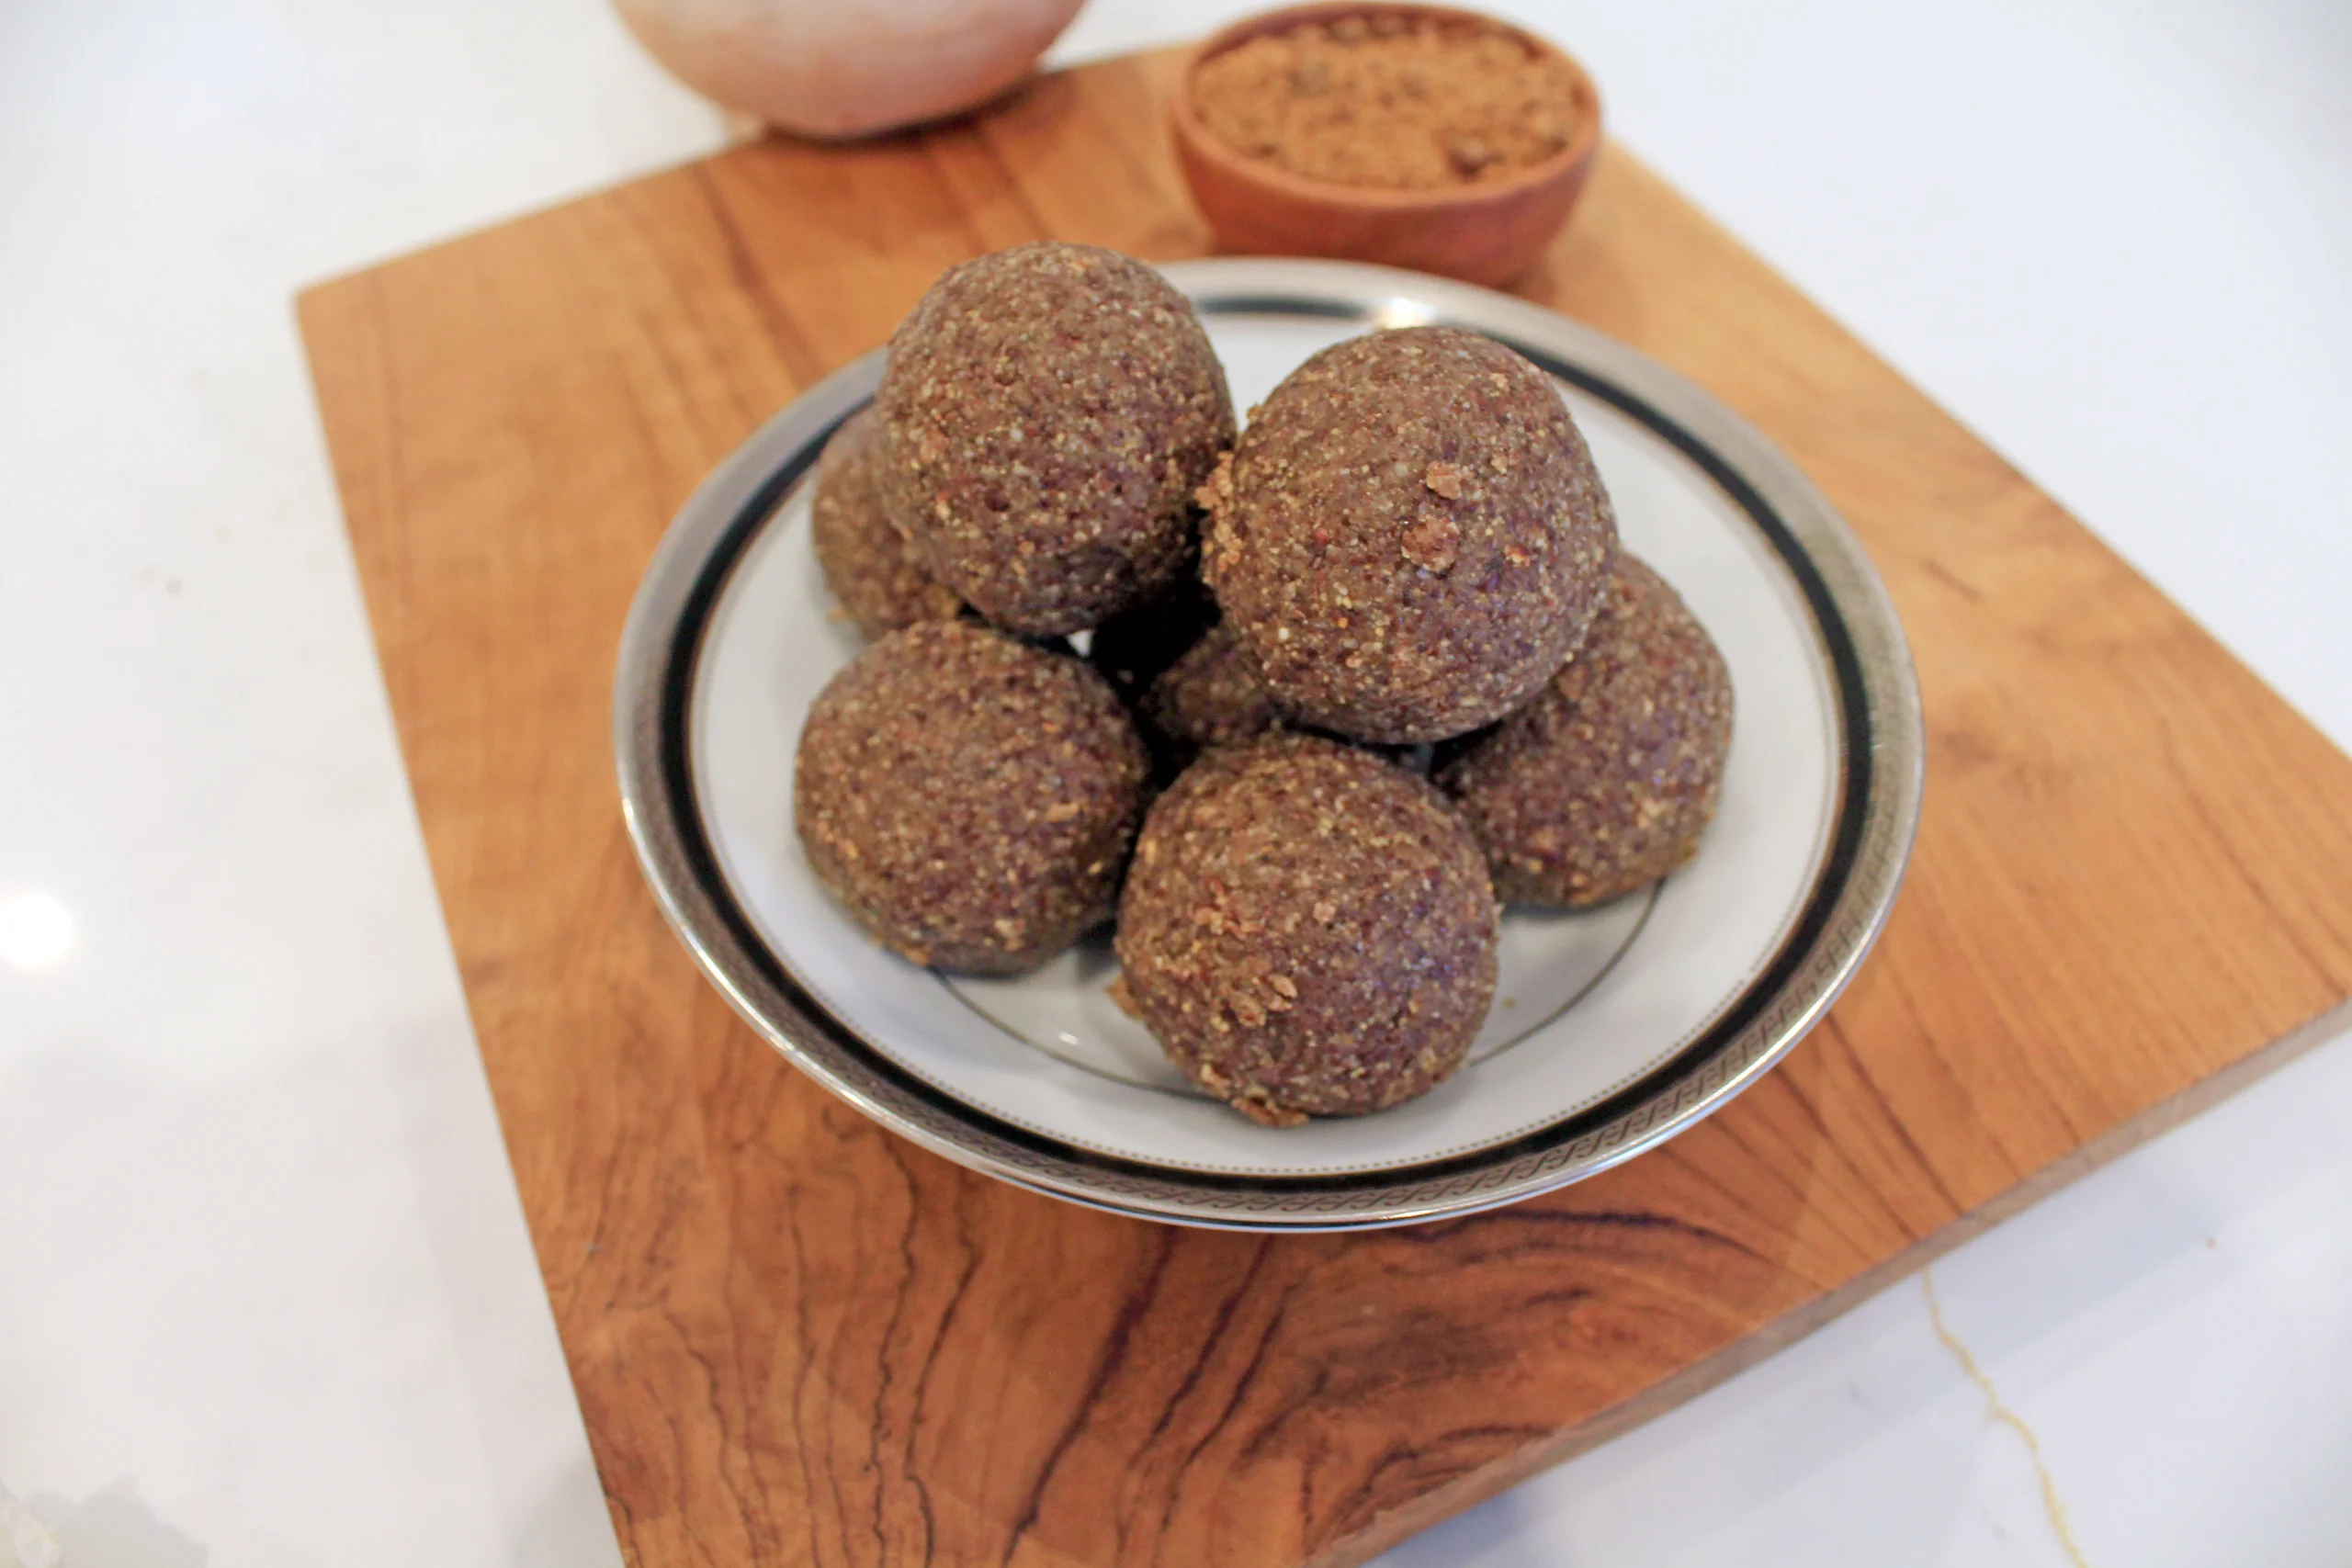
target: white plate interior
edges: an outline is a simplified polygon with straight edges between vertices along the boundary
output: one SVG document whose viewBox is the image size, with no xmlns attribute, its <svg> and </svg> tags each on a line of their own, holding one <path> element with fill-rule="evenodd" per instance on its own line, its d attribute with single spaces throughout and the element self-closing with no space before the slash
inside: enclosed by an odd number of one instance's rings
<svg viewBox="0 0 2352 1568">
<path fill-rule="evenodd" d="M 876 946 L 815 882 L 792 830 L 792 759 L 804 715 L 823 685 L 863 645 L 856 630 L 838 616 L 808 544 L 807 483 L 789 494 L 736 565 L 715 608 L 696 666 L 690 712 L 690 759 L 702 823 L 732 891 L 769 950 L 826 1009 L 899 1065 L 956 1099 L 1061 1142 L 1153 1166 L 1231 1174 L 1308 1176 L 1390 1170 L 1478 1151 L 1558 1122 L 1640 1080 L 1710 1030 L 1781 948 L 1825 863 L 1838 800 L 1838 735 L 1834 695 L 1817 632 L 1795 580 L 1751 520 L 1694 461 L 1643 424 L 1574 387 L 1563 387 L 1616 504 L 1623 542 L 1674 584 L 1724 650 L 1736 686 L 1736 723 L 1718 816 L 1697 859 L 1655 889 L 1574 916 L 1512 911 L 1505 918 L 1498 1001 L 1464 1067 L 1428 1097 L 1375 1116 L 1266 1130 L 1191 1090 L 1144 1030 L 1110 1003 L 1108 941 L 1097 939 L 1020 980 L 950 979 L 913 966 Z M 1363 330 L 1363 324 L 1274 316 L 1211 314 L 1206 322 L 1240 407 L 1251 406 L 1307 355 Z"/>
</svg>

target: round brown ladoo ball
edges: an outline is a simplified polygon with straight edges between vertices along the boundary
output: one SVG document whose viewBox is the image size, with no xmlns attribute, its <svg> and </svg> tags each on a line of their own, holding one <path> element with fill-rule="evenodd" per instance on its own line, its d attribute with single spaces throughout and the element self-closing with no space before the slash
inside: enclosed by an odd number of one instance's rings
<svg viewBox="0 0 2352 1568">
<path fill-rule="evenodd" d="M 1455 800 L 1487 853 L 1497 893 L 1508 902 L 1558 908 L 1582 907 L 1619 896 L 1662 877 L 1691 858 L 1716 807 L 1733 727 L 1733 694 L 1726 665 L 1715 645 L 1670 586 L 1637 558 L 1620 554 L 1610 600 L 1580 650 L 1537 697 L 1440 771 L 1437 781 Z"/>
<path fill-rule="evenodd" d="M 843 423 L 829 441 L 820 458 L 811 511 L 814 548 L 829 586 L 854 623 L 870 639 L 917 623 L 955 619 L 964 608 L 955 593 L 941 584 L 910 542 L 887 518 L 877 486 L 881 455 L 878 422 L 870 405 Z"/>
<path fill-rule="evenodd" d="M 1531 696 L 1578 646 L 1604 592 L 1617 532 L 1610 502 L 1580 434 L 1553 383 L 1530 362 L 1493 341 L 1459 329 L 1434 327 L 1377 333 L 1329 348 L 1306 361 L 1270 395 L 1204 493 L 1213 516 L 1204 559 L 1207 581 L 1280 707 L 1305 723 L 1370 742 L 1414 742 L 1449 738 L 1498 719 Z"/>
<path fill-rule="evenodd" d="M 1154 730 L 1193 751 L 1250 739 L 1276 728 L 1282 720 L 1263 682 L 1231 627 L 1222 623 L 1212 626 L 1141 694 L 1137 712 Z"/>
<path fill-rule="evenodd" d="M 1323 739 L 1287 733 L 1208 751 L 1152 807 L 1121 901 L 1116 945 L 1127 999 L 1177 1066 L 1211 1093 L 1269 1126 L 1383 1110 L 1424 1093 L 1458 1066 L 1488 1011 L 1497 978 L 1498 915 L 1483 858 L 1465 829 L 1430 785 L 1370 755 Z"/>
<path fill-rule="evenodd" d="M 1149 266 L 1105 249 L 1045 243 L 999 252 L 948 270 L 894 333 L 878 400 L 890 455 L 883 489 L 892 516 L 923 550 L 944 581 L 995 625 L 1033 636 L 1081 630 L 1157 593 L 1189 569 L 1198 542 L 1195 493 L 1234 436 L 1235 422 L 1222 369 L 1189 302 Z"/>
<path fill-rule="evenodd" d="M 1281 716 L 1231 629 L 1221 623 L 1215 602 L 1196 579 L 1188 579 L 1169 592 L 1103 625 L 1095 630 L 1091 657 L 1131 704 L 1153 748 L 1172 773 L 1187 764 L 1204 748 L 1252 739 L 1279 726 Z"/>
<path fill-rule="evenodd" d="M 837 674 L 814 703 L 797 745 L 795 782 L 795 819 L 802 847 L 820 879 L 880 942 L 918 964 L 971 974 L 1009 974 L 1035 967 L 1114 913 L 1121 877 L 1146 802 L 1148 759 L 1136 731 L 1109 685 L 1080 660 L 1032 647 L 968 621 L 923 624 L 886 636 Z"/>
</svg>

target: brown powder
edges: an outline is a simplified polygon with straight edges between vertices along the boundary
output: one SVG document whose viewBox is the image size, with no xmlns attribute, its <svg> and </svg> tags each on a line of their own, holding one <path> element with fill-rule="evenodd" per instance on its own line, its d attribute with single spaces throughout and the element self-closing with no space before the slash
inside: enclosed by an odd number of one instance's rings
<svg viewBox="0 0 2352 1568">
<path fill-rule="evenodd" d="M 1548 159 L 1568 144 L 1579 125 L 1574 78 L 1567 65 L 1499 27 L 1376 13 L 1260 36 L 1204 62 L 1194 73 L 1191 98 L 1201 119 L 1214 136 L 1241 152 L 1306 177 L 1341 185 L 1401 189 L 1432 189 L 1498 179 Z"/>
</svg>

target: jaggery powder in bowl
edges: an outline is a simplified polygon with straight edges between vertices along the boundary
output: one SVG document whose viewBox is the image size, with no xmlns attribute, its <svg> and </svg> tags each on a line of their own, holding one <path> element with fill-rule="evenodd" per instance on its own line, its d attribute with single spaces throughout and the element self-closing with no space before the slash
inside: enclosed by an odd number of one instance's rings
<svg viewBox="0 0 2352 1568">
<path fill-rule="evenodd" d="M 1554 158 L 1569 144 L 1578 119 L 1575 73 L 1561 57 L 1533 49 L 1519 33 L 1499 25 L 1452 21 L 1424 13 L 1355 14 L 1255 37 L 1201 63 L 1191 83 L 1192 105 L 1204 126 L 1229 147 L 1309 179 L 1348 186 L 1403 189 L 1438 188 L 1505 177 Z"/>
<path fill-rule="evenodd" d="M 1238 23 L 1204 43 L 1182 72 L 1171 108 L 1177 149 L 1193 195 L 1225 249 L 1250 254 L 1323 255 L 1413 267 L 1494 286 L 1530 268 L 1579 196 L 1600 141 L 1599 95 L 1577 62 L 1547 42 L 1489 17 L 1435 6 L 1325 4 L 1294 7 Z"/>
</svg>

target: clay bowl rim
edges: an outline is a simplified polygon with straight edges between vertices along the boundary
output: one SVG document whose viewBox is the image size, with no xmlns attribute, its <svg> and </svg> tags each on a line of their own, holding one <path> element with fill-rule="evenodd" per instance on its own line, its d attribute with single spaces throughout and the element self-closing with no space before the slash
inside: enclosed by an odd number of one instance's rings
<svg viewBox="0 0 2352 1568">
<path fill-rule="evenodd" d="M 1215 164 L 1226 175 L 1293 200 L 1388 213 L 1441 212 L 1499 202 L 1565 178 L 1594 154 L 1601 138 L 1602 107 L 1596 83 L 1579 61 L 1551 40 L 1501 18 L 1454 6 L 1408 0 L 1315 0 L 1272 10 L 1234 21 L 1194 46 L 1182 61 L 1170 107 L 1176 135 L 1191 153 Z M 1569 142 L 1546 159 L 1499 179 L 1446 186 L 1409 188 L 1358 186 L 1311 178 L 1243 153 L 1216 135 L 1199 118 L 1193 104 L 1194 78 L 1203 63 L 1255 38 L 1292 31 L 1307 25 L 1376 15 L 1424 17 L 1509 33 L 1537 55 L 1559 61 L 1571 74 L 1578 116 Z"/>
</svg>

